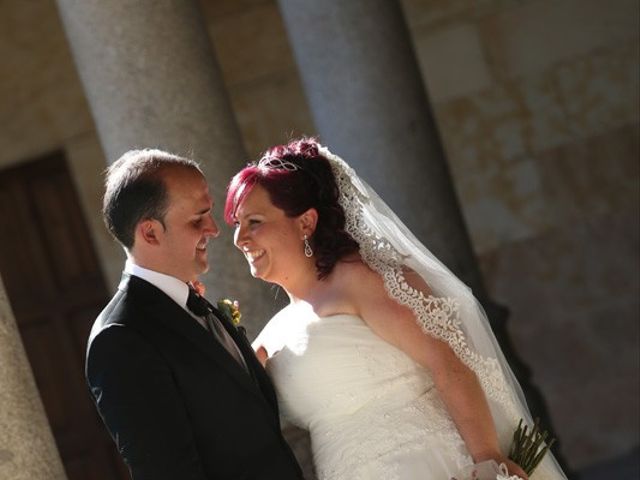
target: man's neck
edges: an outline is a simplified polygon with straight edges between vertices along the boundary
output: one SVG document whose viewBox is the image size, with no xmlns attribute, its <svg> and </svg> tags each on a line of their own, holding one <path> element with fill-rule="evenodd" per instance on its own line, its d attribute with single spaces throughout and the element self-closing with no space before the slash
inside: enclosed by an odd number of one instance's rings
<svg viewBox="0 0 640 480">
<path fill-rule="evenodd" d="M 171 275 L 151 269 L 135 264 L 132 259 L 128 259 L 125 265 L 125 273 L 135 276 L 144 280 L 153 285 L 162 291 L 182 307 L 186 309 L 186 302 L 188 295 L 188 288 L 187 283 Z"/>
<path fill-rule="evenodd" d="M 151 259 L 143 257 L 127 252 L 127 263 L 148 270 L 152 272 L 161 274 L 173 277 L 185 283 L 189 283 L 198 279 L 186 279 L 167 268 L 162 264 Z"/>
</svg>

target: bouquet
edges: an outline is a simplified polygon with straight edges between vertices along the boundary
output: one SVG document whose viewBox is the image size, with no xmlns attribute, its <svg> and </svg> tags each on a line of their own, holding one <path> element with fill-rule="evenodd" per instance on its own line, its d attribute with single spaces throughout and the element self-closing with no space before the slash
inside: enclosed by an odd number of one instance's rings
<svg viewBox="0 0 640 480">
<path fill-rule="evenodd" d="M 512 443 L 509 454 L 509 459 L 516 463 L 530 476 L 538 465 L 551 446 L 556 442 L 553 437 L 547 444 L 548 431 L 540 431 L 539 423 L 539 419 L 536 419 L 533 426 L 530 431 L 526 425 L 523 426 L 523 420 L 521 419 L 514 433 Z M 462 470 L 458 477 L 454 477 L 450 480 L 521 480 L 521 477 L 515 475 L 509 476 L 508 470 L 504 464 L 498 464 L 493 460 L 488 460 L 470 466 Z"/>
<path fill-rule="evenodd" d="M 509 454 L 509 458 L 519 465 L 529 475 L 531 475 L 542 459 L 547 452 L 555 442 L 555 438 L 551 438 L 547 444 L 548 431 L 541 432 L 539 426 L 539 420 L 537 417 L 529 434 L 527 425 L 523 425 L 523 420 L 521 419 L 515 432 L 512 445 Z"/>
</svg>

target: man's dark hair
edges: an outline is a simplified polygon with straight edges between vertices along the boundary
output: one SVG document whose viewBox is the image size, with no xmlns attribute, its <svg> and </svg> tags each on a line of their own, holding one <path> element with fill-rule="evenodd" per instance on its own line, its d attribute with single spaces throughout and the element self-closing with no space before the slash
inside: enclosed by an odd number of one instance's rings
<svg viewBox="0 0 640 480">
<path fill-rule="evenodd" d="M 132 248 L 134 243 L 136 225 L 141 221 L 149 219 L 158 220 L 164 226 L 164 219 L 169 202 L 169 196 L 163 176 L 169 168 L 186 168 L 195 170 L 202 174 L 199 166 L 195 161 L 155 149 L 129 150 L 106 170 L 105 191 L 103 202 L 103 219 L 110 233 L 128 250 Z"/>
</svg>

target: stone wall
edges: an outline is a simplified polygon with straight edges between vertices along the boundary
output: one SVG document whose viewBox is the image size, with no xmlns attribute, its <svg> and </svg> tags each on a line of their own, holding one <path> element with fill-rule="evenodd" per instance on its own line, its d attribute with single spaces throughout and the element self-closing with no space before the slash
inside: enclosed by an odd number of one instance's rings
<svg viewBox="0 0 640 480">
<path fill-rule="evenodd" d="M 633 1 L 599 2 L 595 0 L 541 1 L 420 2 L 404 1 L 423 72 L 434 106 L 467 222 L 493 299 L 509 307 L 512 313 L 509 326 L 517 349 L 533 370 L 533 379 L 545 394 L 568 460 L 577 469 L 624 452 L 638 443 L 638 323 L 639 311 L 638 236 L 639 200 L 638 135 L 639 110 L 638 3 Z"/>
<path fill-rule="evenodd" d="M 638 290 L 638 207 L 639 49 L 638 2 L 633 0 L 476 0 L 406 0 L 402 2 L 445 147 L 463 210 L 489 288 L 494 298 L 511 309 L 510 329 L 517 347 L 534 372 L 534 381 L 542 388 L 562 439 L 564 452 L 575 469 L 621 454 L 638 443 Z M 97 213 L 101 191 L 99 174 L 105 161 L 53 0 L 8 0 L 0 4 L 0 123 L 0 168 L 60 148 L 67 154 L 108 283 L 115 288 L 123 255 L 106 234 Z M 269 145 L 315 131 L 277 5 L 273 0 L 201 0 L 202 6 L 245 144 L 252 158 Z"/>
</svg>

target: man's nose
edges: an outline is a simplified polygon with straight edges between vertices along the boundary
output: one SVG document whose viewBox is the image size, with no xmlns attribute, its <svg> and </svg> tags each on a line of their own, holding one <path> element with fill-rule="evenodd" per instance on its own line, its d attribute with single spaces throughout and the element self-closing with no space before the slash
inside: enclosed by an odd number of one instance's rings
<svg viewBox="0 0 640 480">
<path fill-rule="evenodd" d="M 218 237 L 219 233 L 219 229 L 217 224 L 213 217 L 209 214 L 209 219 L 210 221 L 205 232 L 205 234 L 214 238 Z"/>
</svg>

